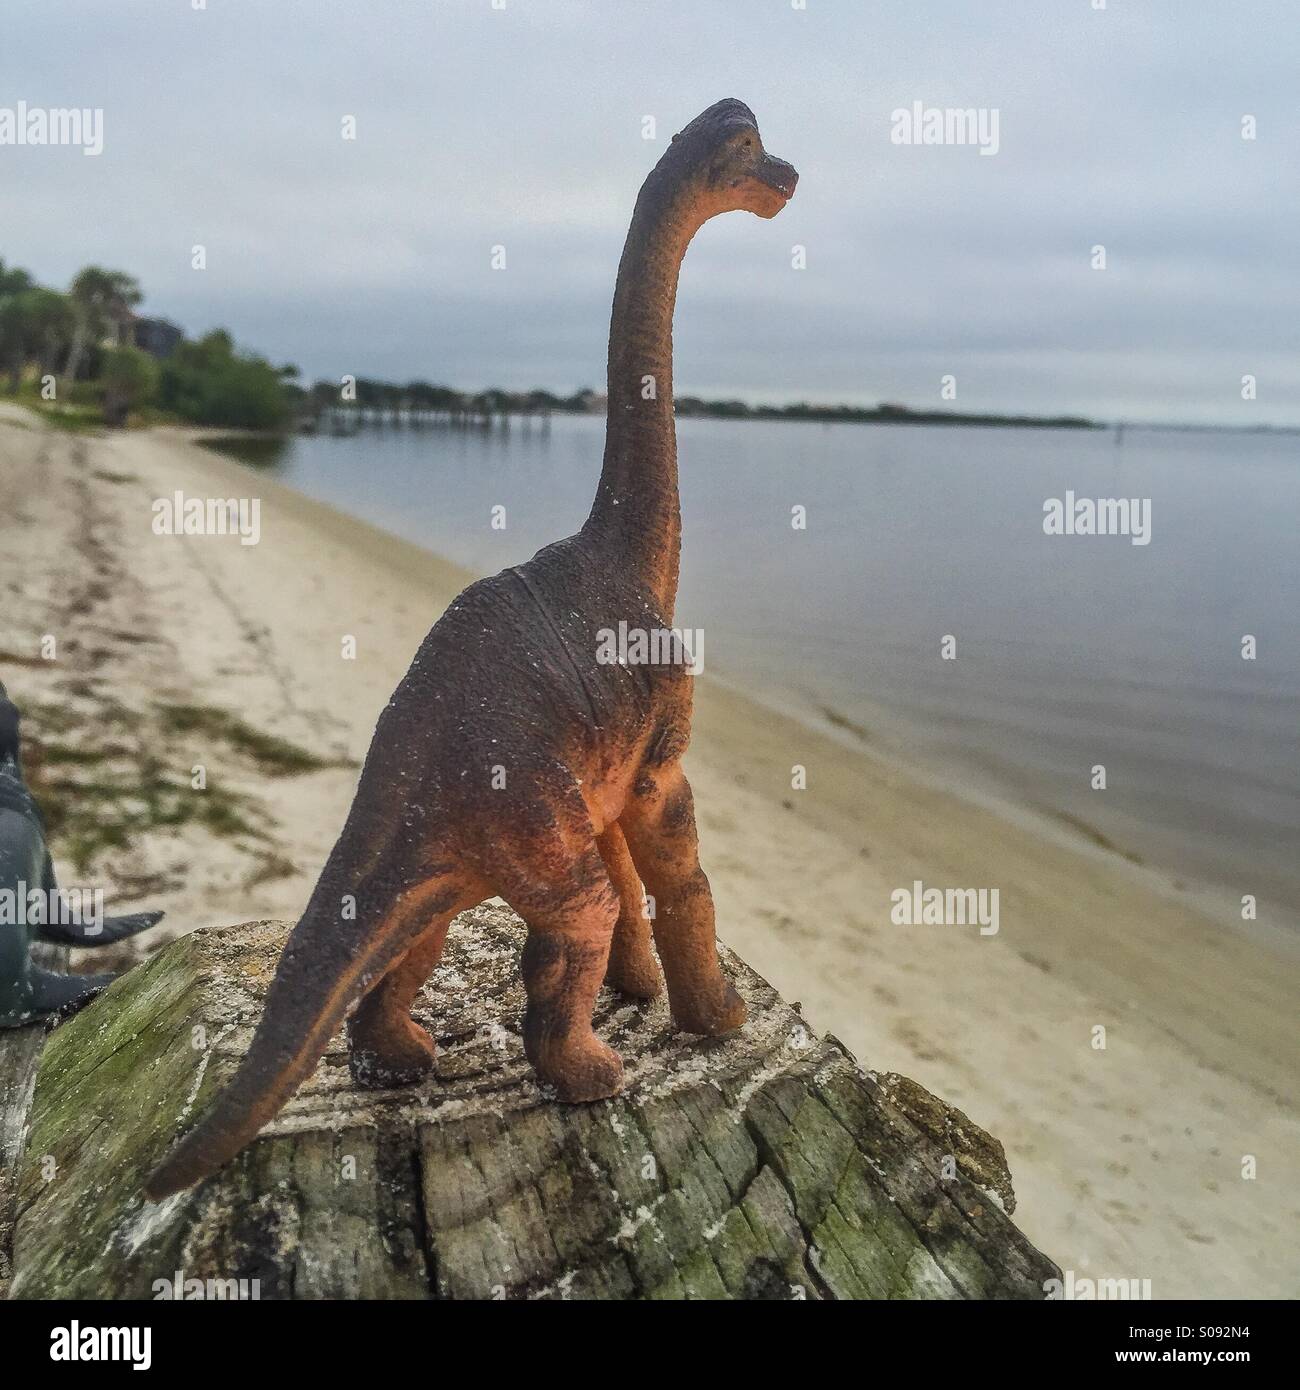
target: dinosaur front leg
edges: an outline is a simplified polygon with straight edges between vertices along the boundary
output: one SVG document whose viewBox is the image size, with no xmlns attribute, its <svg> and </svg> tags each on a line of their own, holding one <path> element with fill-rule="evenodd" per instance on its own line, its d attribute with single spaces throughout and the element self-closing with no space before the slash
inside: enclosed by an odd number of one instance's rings
<svg viewBox="0 0 1300 1390">
<path fill-rule="evenodd" d="M 436 918 L 410 949 L 361 1002 L 348 1023 L 349 1065 L 355 1083 L 364 1088 L 383 1089 L 415 1084 L 434 1068 L 435 1044 L 427 1030 L 415 1022 L 409 1012 L 416 995 L 432 973 L 440 957 L 452 916 L 449 912 Z"/>
<path fill-rule="evenodd" d="M 617 1093 L 622 1081 L 622 1063 L 617 1053 L 597 1038 L 591 1025 L 594 1004 L 605 974 L 620 903 L 594 847 L 548 898 L 529 893 L 525 902 L 506 897 L 530 929 L 520 962 L 527 998 L 524 1020 L 524 1049 L 541 1082 L 552 1086 L 563 1102 L 595 1101 Z"/>
<path fill-rule="evenodd" d="M 639 999 L 651 999 L 659 994 L 661 987 L 660 973 L 651 946 L 651 926 L 644 907 L 641 882 L 631 858 L 622 829 L 615 823 L 598 838 L 597 845 L 611 881 L 619 897 L 619 915 L 614 930 L 605 980 L 614 989 Z"/>
<path fill-rule="evenodd" d="M 653 934 L 666 979 L 671 1009 L 678 1026 L 685 1031 L 716 1036 L 739 1028 L 746 1019 L 746 1005 L 721 972 L 717 956 L 712 894 L 698 859 L 698 842 L 691 790 L 679 764 L 643 773 L 636 783 L 621 820 L 634 863 L 656 905 Z"/>
</svg>

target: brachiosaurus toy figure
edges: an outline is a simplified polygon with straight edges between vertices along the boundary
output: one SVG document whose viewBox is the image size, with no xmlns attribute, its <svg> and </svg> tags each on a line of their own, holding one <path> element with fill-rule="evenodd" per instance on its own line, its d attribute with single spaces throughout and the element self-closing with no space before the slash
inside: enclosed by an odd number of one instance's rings
<svg viewBox="0 0 1300 1390">
<path fill-rule="evenodd" d="M 431 1071 L 435 1045 L 408 1010 L 437 963 L 452 916 L 499 894 L 526 922 L 524 1047 L 539 1079 L 566 1102 L 594 1101 L 617 1092 L 622 1060 L 592 1032 L 593 1006 L 602 981 L 633 997 L 652 998 L 660 986 L 641 894 L 641 881 L 657 906 L 652 930 L 676 1024 L 686 1032 L 718 1036 L 742 1026 L 746 1007 L 718 967 L 710 886 L 699 863 L 691 792 L 680 763 L 691 732 L 692 677 L 685 663 L 604 664 L 597 659 L 601 631 L 671 629 L 678 581 L 680 526 L 672 379 L 672 320 L 680 262 L 695 231 L 717 214 L 740 209 L 770 219 L 790 200 L 796 170 L 764 151 L 753 113 L 739 100 L 723 100 L 701 114 L 677 135 L 640 190 L 617 277 L 609 342 L 607 439 L 597 496 L 581 532 L 542 549 L 531 561 L 468 586 L 434 625 L 378 723 L 347 822 L 282 956 L 250 1049 L 229 1086 L 150 1178 L 146 1191 L 154 1200 L 204 1179 L 242 1150 L 311 1072 L 349 1010 L 349 1063 L 357 1085 L 386 1088 L 413 1083 Z"/>
</svg>

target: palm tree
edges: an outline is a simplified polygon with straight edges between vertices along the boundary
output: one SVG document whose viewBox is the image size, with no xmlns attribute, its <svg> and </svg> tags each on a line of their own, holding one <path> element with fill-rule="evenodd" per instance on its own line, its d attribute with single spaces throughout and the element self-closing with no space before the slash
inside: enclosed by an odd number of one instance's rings
<svg viewBox="0 0 1300 1390">
<path fill-rule="evenodd" d="M 73 280 L 70 292 L 77 318 L 65 372 L 70 382 L 75 382 L 87 344 L 104 335 L 110 323 L 113 327 L 115 341 L 121 345 L 125 325 L 131 321 L 133 308 L 140 303 L 143 296 L 138 281 L 122 272 L 90 266 L 83 269 Z"/>
<path fill-rule="evenodd" d="M 76 317 L 71 301 L 67 295 L 50 289 L 39 287 L 30 290 L 20 297 L 27 320 L 28 337 L 26 346 L 29 356 L 35 358 L 41 374 L 53 373 L 57 362 L 65 358 L 75 327 Z"/>
<path fill-rule="evenodd" d="M 35 287 L 0 298 L 0 365 L 8 372 L 10 394 L 18 392 L 24 363 L 35 358 L 41 373 L 53 372 L 56 361 L 64 355 L 73 330 L 74 316 L 69 299 L 58 292 L 39 287 Z"/>
</svg>

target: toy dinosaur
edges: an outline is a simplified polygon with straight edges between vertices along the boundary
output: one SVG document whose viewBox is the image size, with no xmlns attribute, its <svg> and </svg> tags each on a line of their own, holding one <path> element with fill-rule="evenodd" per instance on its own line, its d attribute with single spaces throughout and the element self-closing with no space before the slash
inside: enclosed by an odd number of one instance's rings
<svg viewBox="0 0 1300 1390">
<path fill-rule="evenodd" d="M 74 1011 L 113 980 L 112 974 L 65 975 L 41 969 L 31 961 L 33 940 L 68 946 L 95 947 L 118 941 L 153 926 L 164 914 L 154 911 L 94 922 L 57 920 L 65 916 L 45 838 L 43 818 L 22 774 L 20 739 L 20 715 L 0 683 L 0 902 L 0 1028 L 18 1027 L 51 1015 Z M 33 900 L 41 905 L 34 915 L 29 908 Z"/>
<path fill-rule="evenodd" d="M 379 720 L 346 824 L 279 962 L 255 1036 L 233 1080 L 194 1130 L 166 1157 L 146 1186 L 155 1200 L 210 1175 L 248 1143 L 310 1073 L 347 1012 L 350 1067 L 357 1084 L 382 1088 L 414 1083 L 433 1067 L 434 1042 L 408 1011 L 439 958 L 452 916 L 497 894 L 526 921 L 524 1047 L 539 1079 L 566 1102 L 595 1101 L 620 1089 L 623 1062 L 592 1030 L 593 1006 L 602 981 L 634 997 L 652 998 L 660 988 L 640 882 L 656 902 L 653 933 L 676 1023 L 683 1031 L 718 1036 L 742 1025 L 746 1007 L 718 967 L 710 886 L 699 863 L 692 795 L 680 763 L 691 733 L 692 677 L 681 660 L 636 665 L 600 662 L 601 635 L 620 628 L 664 633 L 672 627 L 678 577 L 680 524 L 673 403 L 671 329 L 679 267 L 692 235 L 711 217 L 737 209 L 772 218 L 794 193 L 795 169 L 765 153 L 752 112 L 737 100 L 711 106 L 677 135 L 640 190 L 618 273 L 609 340 L 607 437 L 601 478 L 590 515 L 579 533 L 542 549 L 531 561 L 470 585 L 436 622 Z"/>
</svg>

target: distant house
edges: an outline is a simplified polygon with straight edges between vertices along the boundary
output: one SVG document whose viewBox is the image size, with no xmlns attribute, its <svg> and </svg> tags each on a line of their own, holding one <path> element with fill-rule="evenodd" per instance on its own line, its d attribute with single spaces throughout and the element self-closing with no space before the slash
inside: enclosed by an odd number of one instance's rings
<svg viewBox="0 0 1300 1390">
<path fill-rule="evenodd" d="M 167 320 L 158 318 L 135 317 L 132 322 L 132 341 L 136 347 L 159 359 L 169 358 L 181 344 L 184 335 L 181 328 Z"/>
</svg>

